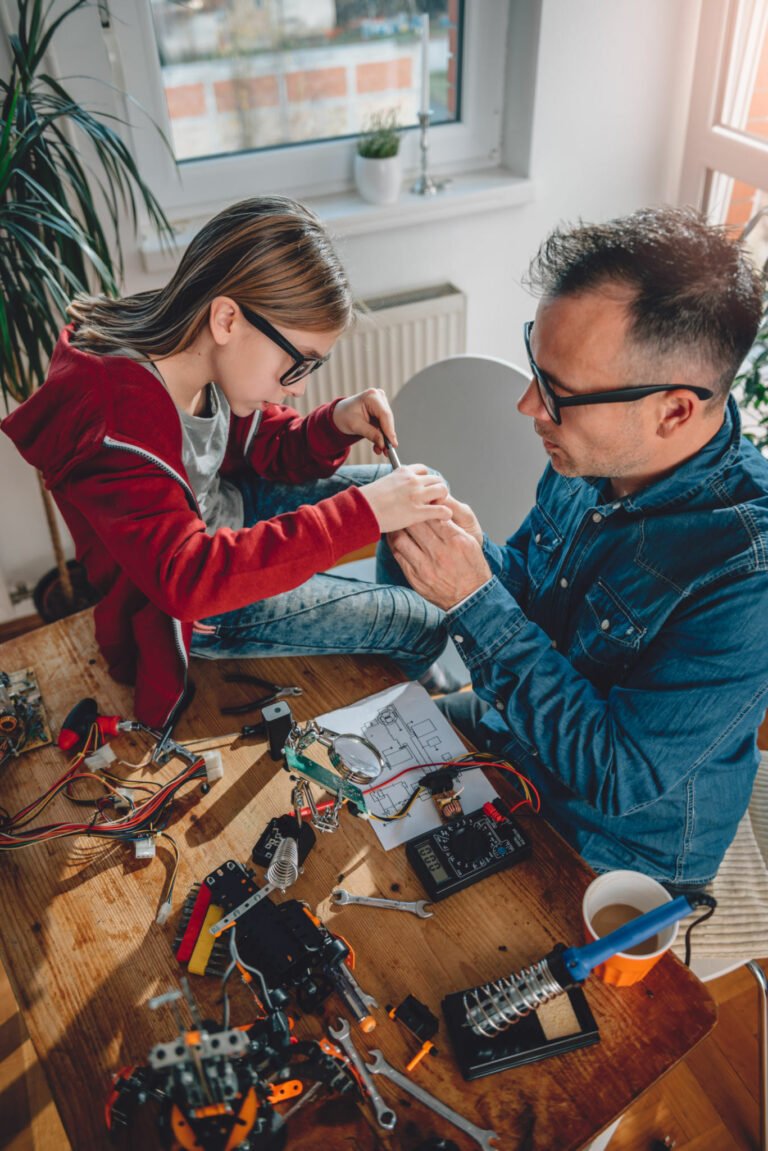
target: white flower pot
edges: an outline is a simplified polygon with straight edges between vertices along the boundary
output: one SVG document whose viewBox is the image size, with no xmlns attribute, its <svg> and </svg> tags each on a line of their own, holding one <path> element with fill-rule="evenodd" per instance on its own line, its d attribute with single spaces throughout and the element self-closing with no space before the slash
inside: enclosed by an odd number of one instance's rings
<svg viewBox="0 0 768 1151">
<path fill-rule="evenodd" d="M 402 178 L 401 160 L 399 154 L 384 159 L 363 157 L 355 153 L 355 180 L 357 188 L 362 198 L 369 202 L 377 204 L 385 204 L 397 201 L 401 188 Z"/>
</svg>

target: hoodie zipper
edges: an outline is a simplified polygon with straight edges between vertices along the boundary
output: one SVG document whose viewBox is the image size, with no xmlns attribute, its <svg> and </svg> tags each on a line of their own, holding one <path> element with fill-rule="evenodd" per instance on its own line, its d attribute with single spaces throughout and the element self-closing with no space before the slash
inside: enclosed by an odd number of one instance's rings
<svg viewBox="0 0 768 1151">
<path fill-rule="evenodd" d="M 200 514 L 198 502 L 191 487 L 181 474 L 159 457 L 148 451 L 135 445 L 114 439 L 109 436 L 104 436 L 103 443 L 106 447 L 131 452 L 153 463 L 178 483 L 183 488 L 193 510 Z M 166 723 L 180 703 L 186 691 L 189 660 L 183 640 L 181 628 L 181 621 L 170 616 L 175 644 L 184 668 L 184 685 L 181 693 L 167 714 Z"/>
</svg>

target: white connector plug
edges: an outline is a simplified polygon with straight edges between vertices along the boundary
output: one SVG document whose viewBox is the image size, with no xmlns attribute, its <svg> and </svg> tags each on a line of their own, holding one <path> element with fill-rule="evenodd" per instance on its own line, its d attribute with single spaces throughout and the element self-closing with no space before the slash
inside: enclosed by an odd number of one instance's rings
<svg viewBox="0 0 768 1151">
<path fill-rule="evenodd" d="M 156 853 L 156 845 L 154 836 L 147 836 L 134 840 L 134 850 L 136 859 L 150 859 L 155 857 Z"/>
<path fill-rule="evenodd" d="M 221 751 L 217 749 L 213 749 L 202 753 L 202 757 L 205 763 L 208 783 L 212 783 L 222 778 L 224 774 L 224 769 Z"/>
<path fill-rule="evenodd" d="M 91 771 L 98 771 L 110 766 L 117 758 L 110 745 L 105 743 L 85 758 L 84 763 Z"/>
<path fill-rule="evenodd" d="M 170 915 L 172 907 L 172 901 L 170 897 L 160 905 L 155 922 L 161 925 L 166 923 Z"/>
</svg>

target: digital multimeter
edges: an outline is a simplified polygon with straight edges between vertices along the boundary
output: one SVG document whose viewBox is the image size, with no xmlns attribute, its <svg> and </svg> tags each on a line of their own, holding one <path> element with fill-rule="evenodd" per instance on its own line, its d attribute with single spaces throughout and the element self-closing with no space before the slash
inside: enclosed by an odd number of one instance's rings
<svg viewBox="0 0 768 1151">
<path fill-rule="evenodd" d="M 527 858 L 531 852 L 530 842 L 512 816 L 506 803 L 499 798 L 479 810 L 459 817 L 407 842 L 406 855 L 432 901 L 437 901 L 463 889 L 490 875 L 507 868 Z"/>
</svg>

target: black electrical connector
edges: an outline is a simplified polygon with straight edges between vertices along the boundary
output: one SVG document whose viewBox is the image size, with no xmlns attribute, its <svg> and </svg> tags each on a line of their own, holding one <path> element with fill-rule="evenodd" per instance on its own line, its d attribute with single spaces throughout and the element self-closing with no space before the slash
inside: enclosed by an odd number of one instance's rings
<svg viewBox="0 0 768 1151">
<path fill-rule="evenodd" d="M 440 768 L 422 777 L 419 781 L 420 785 L 428 790 L 432 796 L 445 793 L 453 789 L 456 771 L 446 768 Z"/>
</svg>

